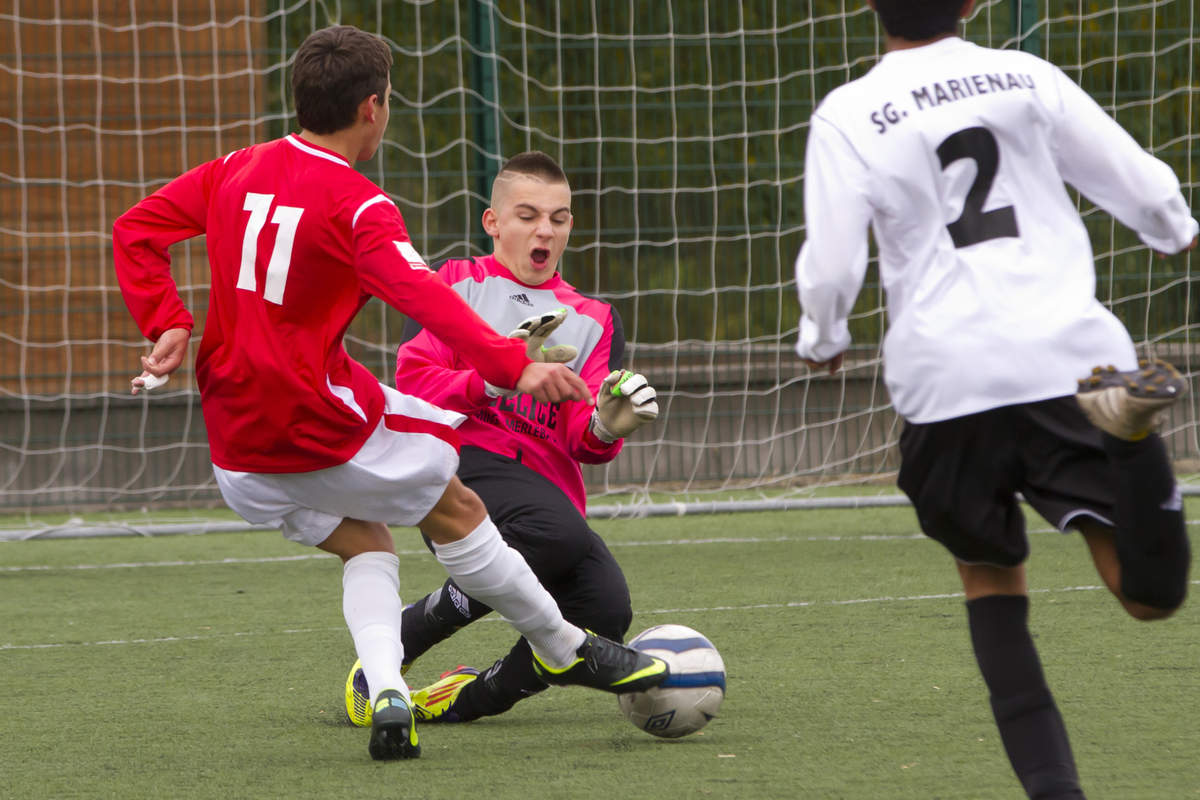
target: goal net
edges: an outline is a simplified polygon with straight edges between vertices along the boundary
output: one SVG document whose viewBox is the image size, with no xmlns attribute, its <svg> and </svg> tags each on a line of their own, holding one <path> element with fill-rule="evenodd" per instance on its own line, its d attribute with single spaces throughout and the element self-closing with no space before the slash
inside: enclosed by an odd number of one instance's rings
<svg viewBox="0 0 1200 800">
<path fill-rule="evenodd" d="M 287 70 L 297 45 L 313 29 L 341 21 L 381 34 L 394 48 L 392 122 L 379 156 L 358 166 L 394 198 L 428 261 L 490 251 L 479 222 L 492 176 L 504 156 L 537 148 L 559 159 L 572 179 L 575 226 L 561 269 L 569 282 L 616 305 L 628 340 L 627 365 L 645 373 L 660 393 L 661 418 L 632 437 L 615 463 L 586 470 L 596 510 L 700 507 L 716 499 L 788 504 L 831 495 L 873 496 L 893 481 L 899 425 L 882 384 L 878 341 L 886 320 L 874 266 L 851 320 L 855 344 L 838 376 L 810 374 L 793 354 L 798 318 L 792 264 L 804 236 L 802 183 L 806 124 L 816 103 L 832 88 L 869 70 L 883 50 L 882 35 L 866 2 L 679 1 L 347 0 L 138 0 L 13 1 L 0 14 L 0 208 L 0 514 L 220 506 L 190 364 L 152 399 L 129 397 L 128 383 L 148 347 L 127 315 L 113 274 L 110 235 L 115 216 L 195 163 L 294 129 Z M 1195 207 L 1200 121 L 1192 85 L 1200 37 L 1195 4 L 1170 0 L 1045 2 L 983 0 L 963 28 L 966 38 L 988 46 L 1029 49 L 1058 63 L 1146 146 L 1174 169 Z M 1195 373 L 1190 271 L 1196 256 L 1155 260 L 1133 235 L 1080 199 L 1094 246 L 1100 293 L 1144 347 Z M 403 318 L 373 300 L 352 327 L 346 347 L 388 382 Z M 173 248 L 175 277 L 198 322 L 193 355 L 207 307 L 207 266 L 202 239 Z M 1197 453 L 1194 399 L 1174 410 L 1164 431 L 1185 473 Z"/>
</svg>

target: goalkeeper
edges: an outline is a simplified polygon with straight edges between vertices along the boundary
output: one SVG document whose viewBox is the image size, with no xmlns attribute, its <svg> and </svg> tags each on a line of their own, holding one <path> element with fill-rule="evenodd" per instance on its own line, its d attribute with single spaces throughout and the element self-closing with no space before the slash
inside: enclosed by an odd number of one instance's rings
<svg viewBox="0 0 1200 800">
<path fill-rule="evenodd" d="M 558 163 L 541 152 L 514 155 L 501 168 L 492 186 L 491 207 L 482 214 L 483 229 L 494 239 L 491 257 L 445 261 L 437 273 L 498 331 L 527 339 L 527 353 L 535 360 L 566 363 L 583 378 L 598 398 L 594 408 L 583 402 L 548 403 L 493 387 L 452 347 L 411 321 L 398 355 L 396 387 L 468 416 L 458 430 L 463 447 L 457 476 L 480 496 L 506 542 L 521 554 L 558 603 L 565 619 L 620 642 L 632 620 L 631 600 L 623 572 L 606 545 L 585 521 L 586 497 L 580 463 L 608 463 L 621 451 L 623 439 L 659 414 L 654 391 L 643 376 L 621 369 L 625 341 L 619 315 L 610 304 L 580 294 L 557 271 L 572 225 L 570 184 Z M 531 666 L 528 642 L 523 638 L 481 676 L 475 668 L 459 667 L 413 695 L 418 720 L 460 722 L 505 712 L 521 699 L 547 688 Z M 401 628 L 405 663 L 411 663 L 427 649 L 492 610 L 467 594 L 449 579 L 444 586 L 404 610 Z"/>
</svg>

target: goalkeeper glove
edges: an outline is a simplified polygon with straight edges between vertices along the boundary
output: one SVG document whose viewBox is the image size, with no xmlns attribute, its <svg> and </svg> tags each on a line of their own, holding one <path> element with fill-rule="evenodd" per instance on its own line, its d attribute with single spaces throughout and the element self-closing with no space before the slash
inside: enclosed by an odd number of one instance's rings
<svg viewBox="0 0 1200 800">
<path fill-rule="evenodd" d="M 643 424 L 657 418 L 659 410 L 656 400 L 656 392 L 643 375 L 625 370 L 614 370 L 604 380 L 597 395 L 596 406 L 591 419 L 591 429 L 594 435 L 603 442 L 611 443 L 632 433 Z"/>
<path fill-rule="evenodd" d="M 562 344 L 546 347 L 546 340 L 567 318 L 568 313 L 566 308 L 560 308 L 554 311 L 533 316 L 522 321 L 517 329 L 509 333 L 510 337 L 524 340 L 526 344 L 526 354 L 532 361 L 550 363 L 568 363 L 578 355 L 578 349 L 572 345 Z"/>
<path fill-rule="evenodd" d="M 508 334 L 510 338 L 517 338 L 525 341 L 527 357 L 536 362 L 551 363 L 566 363 L 574 359 L 579 353 L 576 347 L 564 344 L 547 347 L 545 343 L 550 334 L 558 328 L 567 318 L 568 313 L 566 308 L 559 308 L 554 311 L 532 316 L 522 321 L 516 329 Z M 485 393 L 491 397 L 509 397 L 518 393 L 515 389 L 507 390 L 485 382 Z"/>
</svg>

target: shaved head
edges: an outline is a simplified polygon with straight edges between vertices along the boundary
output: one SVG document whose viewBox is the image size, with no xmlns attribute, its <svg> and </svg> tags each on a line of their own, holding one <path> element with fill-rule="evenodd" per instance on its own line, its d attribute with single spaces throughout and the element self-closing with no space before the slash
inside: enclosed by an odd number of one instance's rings
<svg viewBox="0 0 1200 800">
<path fill-rule="evenodd" d="M 498 208 L 503 202 L 506 194 L 516 180 L 526 178 L 538 181 L 548 186 L 558 184 L 568 184 L 567 176 L 555 160 L 541 151 L 530 151 L 513 156 L 504 163 L 493 182 L 490 203 L 493 208 Z"/>
</svg>

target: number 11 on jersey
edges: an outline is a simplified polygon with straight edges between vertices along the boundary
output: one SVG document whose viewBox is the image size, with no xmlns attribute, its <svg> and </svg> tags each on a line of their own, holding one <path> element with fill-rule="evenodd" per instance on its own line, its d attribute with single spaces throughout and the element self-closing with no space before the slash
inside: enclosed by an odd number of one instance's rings
<svg viewBox="0 0 1200 800">
<path fill-rule="evenodd" d="M 278 205 L 270 220 L 278 229 L 266 271 L 263 296 L 265 300 L 280 305 L 282 301 L 298 223 L 304 210 L 299 207 Z M 275 195 L 250 192 L 245 197 L 243 210 L 250 213 L 243 239 L 240 266 L 236 288 L 257 293 L 256 266 L 259 237 L 266 223 Z"/>
</svg>

